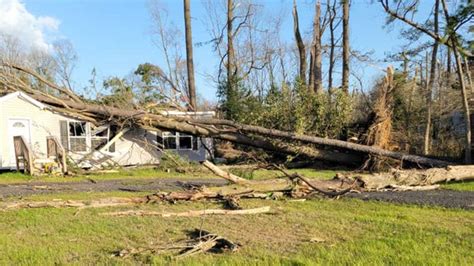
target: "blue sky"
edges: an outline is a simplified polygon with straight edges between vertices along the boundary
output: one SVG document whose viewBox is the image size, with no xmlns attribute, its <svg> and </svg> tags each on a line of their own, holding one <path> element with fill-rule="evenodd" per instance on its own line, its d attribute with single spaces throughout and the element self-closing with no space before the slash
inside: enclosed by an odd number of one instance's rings
<svg viewBox="0 0 474 266">
<path fill-rule="evenodd" d="M 92 69 L 96 68 L 99 79 L 113 75 L 120 76 L 128 75 L 140 63 L 149 62 L 163 65 L 161 51 L 152 43 L 151 31 L 152 23 L 148 10 L 149 0 L 24 0 L 25 7 L 34 16 L 47 16 L 55 18 L 60 22 L 56 31 L 46 37 L 50 39 L 59 38 L 67 38 L 72 42 L 79 57 L 78 64 L 73 76 L 76 81 L 76 87 L 80 88 L 85 86 L 90 78 Z M 373 51 L 375 59 L 383 59 L 385 52 L 398 50 L 399 45 L 403 43 L 396 28 L 390 31 L 382 27 L 386 17 L 378 2 L 370 0 L 353 0 L 351 12 L 351 43 L 353 48 L 364 52 Z M 209 99 L 215 99 L 216 85 L 205 78 L 204 73 L 213 74 L 217 63 L 211 46 L 194 46 L 196 77 L 198 93 Z M 208 41 L 210 37 L 202 20 L 207 16 L 201 0 L 192 0 L 191 5 L 193 21 L 193 43 Z M 286 14 L 283 29 L 284 36 L 290 43 L 293 39 L 291 13 L 291 7 L 292 1 L 274 0 L 257 1 L 269 12 L 285 10 Z M 312 0 L 307 0 L 298 1 L 301 25 L 304 31 L 310 32 L 313 13 Z M 182 1 L 178 0 L 163 1 L 168 9 L 170 17 L 177 26 L 184 31 L 182 8 Z M 376 66 L 358 66 L 357 72 L 363 73 L 364 80 L 368 83 L 386 67 L 386 63 L 377 63 Z M 430 12 L 430 0 L 422 1 L 421 13 L 426 14 Z"/>
</svg>

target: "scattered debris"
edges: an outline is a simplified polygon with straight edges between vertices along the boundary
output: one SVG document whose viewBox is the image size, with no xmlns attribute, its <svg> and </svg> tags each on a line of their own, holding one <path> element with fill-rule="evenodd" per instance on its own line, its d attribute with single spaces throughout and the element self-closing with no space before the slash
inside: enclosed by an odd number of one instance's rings
<svg viewBox="0 0 474 266">
<path fill-rule="evenodd" d="M 326 242 L 326 240 L 318 237 L 312 237 L 309 241 L 309 242 L 314 243 L 321 243 Z"/>
<path fill-rule="evenodd" d="M 156 254 L 168 250 L 181 249 L 174 258 L 179 259 L 199 254 L 208 252 L 212 253 L 235 252 L 239 250 L 241 244 L 237 244 L 219 235 L 200 229 L 195 229 L 188 233 L 190 240 L 182 241 L 175 245 L 140 248 L 125 249 L 113 252 L 112 256 L 125 258 L 131 256 L 146 254 Z"/>
<path fill-rule="evenodd" d="M 218 176 L 223 178 L 231 182 L 236 184 L 240 184 L 244 185 L 249 183 L 249 180 L 247 180 L 238 176 L 232 174 L 221 169 L 215 165 L 211 163 L 212 162 L 206 160 L 201 164 L 210 170 L 215 174 Z"/>
<path fill-rule="evenodd" d="M 8 202 L 4 202 L 0 203 L 0 209 L 3 210 L 17 209 L 28 208 L 66 208 L 70 207 L 77 208 L 95 208 L 110 207 L 131 205 L 135 204 L 146 203 L 146 199 L 141 197 L 130 198 L 120 197 L 113 197 L 111 198 L 106 198 L 94 200 L 63 200 L 41 201 L 30 201 Z"/>
<path fill-rule="evenodd" d="M 102 213 L 99 215 L 108 216 L 159 216 L 164 218 L 171 217 L 195 217 L 209 215 L 241 215 L 254 214 L 267 213 L 271 211 L 269 205 L 264 207 L 250 209 L 228 210 L 217 209 L 195 210 L 188 211 L 184 212 L 168 212 L 168 213 L 152 211 L 136 210 L 123 211 L 115 212 L 108 212 Z"/>
</svg>

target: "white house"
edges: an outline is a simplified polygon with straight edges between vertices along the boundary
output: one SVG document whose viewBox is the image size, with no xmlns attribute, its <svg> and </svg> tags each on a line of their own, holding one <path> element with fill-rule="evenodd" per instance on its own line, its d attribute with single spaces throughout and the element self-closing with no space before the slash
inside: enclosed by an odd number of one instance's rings
<svg viewBox="0 0 474 266">
<path fill-rule="evenodd" d="M 47 138 L 53 136 L 60 142 L 67 154 L 69 159 L 84 168 L 97 168 L 114 165 L 126 166 L 131 165 L 141 165 L 158 164 L 164 150 L 171 150 L 194 161 L 205 161 L 212 149 L 212 140 L 200 138 L 178 132 L 167 132 L 151 131 L 138 128 L 120 128 L 108 125 L 100 126 L 55 111 L 52 107 L 37 101 L 23 92 L 15 92 L 0 97 L 0 169 L 16 169 L 15 149 L 13 140 L 15 136 L 22 136 L 33 154 L 33 160 L 45 160 L 48 156 Z M 190 116 L 213 117 L 215 112 L 189 112 L 167 111 L 162 115 L 173 116 Z"/>
</svg>

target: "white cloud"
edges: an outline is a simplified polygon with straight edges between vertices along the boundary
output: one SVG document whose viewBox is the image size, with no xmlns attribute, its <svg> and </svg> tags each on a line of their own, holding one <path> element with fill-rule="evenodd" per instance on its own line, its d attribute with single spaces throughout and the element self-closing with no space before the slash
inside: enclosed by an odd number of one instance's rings
<svg viewBox="0 0 474 266">
<path fill-rule="evenodd" d="M 36 17 L 27 10 L 24 4 L 21 0 L 0 0 L 0 34 L 12 36 L 17 39 L 20 44 L 26 49 L 33 50 L 39 50 L 45 52 L 50 51 L 52 46 L 48 43 L 45 34 L 57 31 L 60 23 L 57 19 L 49 16 L 43 17 Z"/>
</svg>

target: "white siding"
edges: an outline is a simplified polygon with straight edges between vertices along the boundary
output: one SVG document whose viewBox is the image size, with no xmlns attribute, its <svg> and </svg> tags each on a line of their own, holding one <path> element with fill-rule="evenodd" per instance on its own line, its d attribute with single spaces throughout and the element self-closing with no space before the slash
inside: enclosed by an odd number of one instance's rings
<svg viewBox="0 0 474 266">
<path fill-rule="evenodd" d="M 30 123 L 31 146 L 36 158 L 45 158 L 47 154 L 46 139 L 47 136 L 55 136 L 60 140 L 60 120 L 64 120 L 77 121 L 77 120 L 58 114 L 46 109 L 43 110 L 27 101 L 19 97 L 14 97 L 0 103 L 0 168 L 13 168 L 17 165 L 11 163 L 10 157 L 14 152 L 9 142 L 14 140 L 8 140 L 8 120 L 14 118 L 28 119 Z M 133 129 L 124 134 L 115 144 L 115 153 L 105 153 L 113 158 L 109 161 L 120 165 L 159 164 L 159 155 L 156 149 L 156 133 L 146 131 L 139 129 Z M 89 152 L 69 154 L 73 160 L 78 161 Z"/>
<path fill-rule="evenodd" d="M 8 119 L 21 118 L 30 120 L 31 146 L 36 157 L 45 157 L 47 152 L 46 143 L 46 137 L 52 135 L 59 136 L 59 120 L 65 119 L 64 116 L 53 113 L 47 110 L 42 110 L 38 107 L 18 97 L 15 97 L 0 103 L 0 168 L 11 167 L 15 167 L 15 165 L 8 164 L 10 155 L 14 153 L 9 142 L 14 140 L 8 140 Z"/>
<path fill-rule="evenodd" d="M 156 133 L 155 133 L 141 129 L 133 129 L 125 133 L 120 139 L 116 141 L 115 146 L 116 152 L 112 153 L 108 153 L 114 156 L 112 160 L 120 165 L 154 164 L 159 164 L 159 155 L 157 151 L 156 141 L 157 143 Z"/>
</svg>

